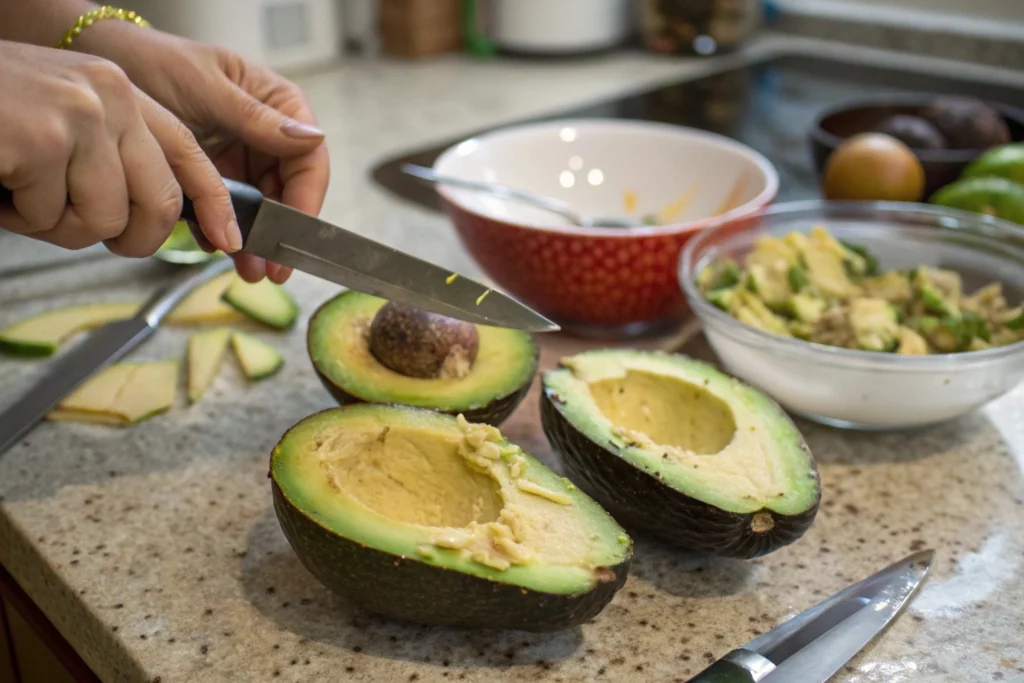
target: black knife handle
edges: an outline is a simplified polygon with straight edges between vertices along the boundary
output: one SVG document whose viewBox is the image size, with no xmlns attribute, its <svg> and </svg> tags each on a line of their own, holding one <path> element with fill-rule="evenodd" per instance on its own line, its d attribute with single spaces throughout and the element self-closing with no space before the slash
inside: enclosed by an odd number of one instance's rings
<svg viewBox="0 0 1024 683">
<path fill-rule="evenodd" d="M 250 233 L 261 205 L 264 199 L 262 193 L 255 187 L 246 183 L 226 178 L 221 178 L 229 192 L 232 204 L 241 233 L 243 245 L 247 242 Z M 203 235 L 197 230 L 198 222 L 192 201 L 187 197 L 183 197 L 181 218 L 188 221 L 194 235 L 198 241 L 205 241 Z"/>
<path fill-rule="evenodd" d="M 243 246 L 247 241 L 263 199 L 262 193 L 255 187 L 246 183 L 226 178 L 221 178 L 228 190 L 235 215 L 241 231 Z M 198 221 L 192 201 L 184 195 L 180 218 L 189 222 L 194 236 L 200 244 L 208 243 L 203 235 L 198 229 Z M 13 192 L 0 183 L 0 206 L 13 204 Z"/>
</svg>

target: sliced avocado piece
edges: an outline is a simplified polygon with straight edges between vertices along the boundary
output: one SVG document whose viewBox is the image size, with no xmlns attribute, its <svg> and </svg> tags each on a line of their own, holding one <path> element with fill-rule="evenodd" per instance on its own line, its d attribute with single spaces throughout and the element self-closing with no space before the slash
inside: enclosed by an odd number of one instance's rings
<svg viewBox="0 0 1024 683">
<path fill-rule="evenodd" d="M 299 309 L 295 301 L 283 287 L 265 278 L 255 283 L 248 283 L 236 277 L 229 285 L 222 295 L 223 301 L 250 317 L 271 327 L 279 329 L 288 329 L 293 325 L 298 315 Z"/>
<path fill-rule="evenodd" d="M 942 316 L 960 316 L 959 303 L 962 291 L 961 279 L 958 273 L 952 271 L 922 266 L 916 270 L 914 285 L 927 309 Z"/>
<path fill-rule="evenodd" d="M 831 254 L 838 259 L 847 274 L 851 277 L 859 277 L 865 275 L 869 269 L 868 259 L 869 253 L 865 248 L 857 246 L 851 249 L 849 245 L 840 241 L 833 236 L 822 226 L 815 226 L 809 231 L 808 241 L 815 251 Z"/>
<path fill-rule="evenodd" d="M 849 265 L 849 269 L 859 276 L 873 276 L 877 274 L 879 269 L 877 258 L 864 246 L 846 241 L 838 240 L 838 242 L 848 251 L 846 260 Z"/>
<path fill-rule="evenodd" d="M 756 239 L 753 249 L 745 258 L 745 264 L 749 270 L 750 265 L 758 264 L 768 267 L 786 269 L 789 265 L 799 265 L 799 253 L 794 247 L 783 239 L 768 235 L 762 235 Z"/>
<path fill-rule="evenodd" d="M 1024 330 L 1024 311 L 1020 315 L 1006 323 L 1007 328 L 1013 331 L 1019 331 Z"/>
<path fill-rule="evenodd" d="M 735 291 L 736 287 L 724 287 L 707 291 L 705 298 L 712 304 L 726 312 L 730 310 L 731 304 Z"/>
<path fill-rule="evenodd" d="M 51 355 L 59 349 L 61 345 L 80 333 L 113 322 L 131 318 L 141 305 L 137 302 L 112 302 L 79 305 L 47 311 L 12 324 L 0 330 L 0 350 L 14 355 L 39 357 Z"/>
<path fill-rule="evenodd" d="M 820 482 L 814 460 L 793 422 L 769 396 L 703 363 L 682 356 L 636 350 L 610 349 L 590 351 L 561 359 L 560 368 L 543 373 L 542 422 L 545 433 L 562 455 L 570 476 L 625 525 L 650 532 L 675 545 L 717 555 L 746 558 L 767 554 L 798 539 L 813 522 L 820 502 Z"/>
<path fill-rule="evenodd" d="M 790 336 L 786 321 L 774 313 L 754 294 L 743 289 L 737 288 L 730 302 L 730 314 L 746 324 L 771 332 L 786 336 Z"/>
<path fill-rule="evenodd" d="M 884 299 L 862 298 L 851 301 L 849 305 L 849 319 L 857 348 L 872 351 L 890 351 L 896 348 L 899 328 L 899 319 L 897 310 Z"/>
<path fill-rule="evenodd" d="M 193 333 L 189 338 L 187 347 L 188 387 L 188 398 L 190 403 L 195 403 L 200 399 L 218 374 L 231 334 L 230 330 L 225 327 Z"/>
<path fill-rule="evenodd" d="M 902 355 L 926 355 L 929 353 L 927 341 L 923 337 L 913 330 L 908 327 L 900 326 L 897 333 L 897 340 L 898 344 L 896 352 Z"/>
<path fill-rule="evenodd" d="M 790 287 L 788 275 L 788 267 L 768 266 L 758 263 L 753 263 L 748 266 L 747 283 L 748 288 L 754 293 L 767 305 L 771 308 L 776 308 L 783 305 L 789 299 L 793 292 Z"/>
<path fill-rule="evenodd" d="M 880 298 L 895 304 L 903 304 L 909 302 L 913 297 L 913 289 L 910 278 L 904 273 L 896 271 L 889 271 L 881 275 L 867 278 L 861 282 L 867 296 L 874 298 Z"/>
<path fill-rule="evenodd" d="M 712 290 L 736 286 L 740 281 L 741 272 L 736 262 L 727 257 L 718 258 L 709 266 L 703 269 L 698 276 L 698 283 L 701 289 L 706 292 Z"/>
<path fill-rule="evenodd" d="M 217 324 L 230 324 L 241 323 L 248 319 L 244 314 L 225 303 L 221 298 L 231 283 L 242 280 L 233 272 L 227 272 L 213 278 L 197 287 L 168 314 L 167 322 L 174 325 Z"/>
<path fill-rule="evenodd" d="M 49 420 L 83 421 L 122 426 L 135 424 L 169 409 L 174 403 L 177 386 L 179 363 L 175 360 L 150 362 L 122 362 L 110 366 L 92 376 L 61 401 L 56 408 L 47 415 Z"/>
<path fill-rule="evenodd" d="M 232 347 L 247 379 L 254 381 L 266 378 L 276 373 L 284 365 L 284 358 L 270 345 L 256 337 L 239 332 L 234 332 L 231 336 Z"/>
<path fill-rule="evenodd" d="M 507 418 L 525 396 L 533 379 L 539 358 L 537 345 L 528 333 L 516 330 L 477 325 L 478 349 L 474 360 L 463 372 L 428 378 L 404 375 L 383 364 L 370 350 L 370 327 L 378 312 L 387 302 L 379 298 L 352 291 L 346 291 L 325 302 L 310 319 L 307 335 L 307 351 L 323 385 L 342 404 L 361 402 L 416 406 L 454 415 L 462 413 L 471 421 L 497 425 Z"/>
<path fill-rule="evenodd" d="M 625 531 L 593 500 L 504 437 L 495 428 L 427 410 L 406 407 L 359 404 L 316 413 L 291 428 L 272 451 L 270 466 L 274 507 L 284 533 L 302 563 L 324 586 L 381 615 L 418 623 L 472 628 L 550 631 L 573 627 L 597 616 L 626 581 L 632 555 L 632 543 Z"/>
<path fill-rule="evenodd" d="M 807 272 L 802 266 L 796 265 L 791 265 L 788 269 L 788 279 L 791 290 L 795 293 L 800 293 L 810 285 L 810 281 Z"/>
<path fill-rule="evenodd" d="M 796 320 L 808 323 L 816 323 L 824 313 L 827 307 L 827 301 L 807 294 L 800 293 L 792 296 L 788 303 L 789 312 Z"/>
<path fill-rule="evenodd" d="M 787 235 L 785 239 L 798 251 L 811 283 L 822 295 L 839 299 L 852 298 L 860 292 L 860 288 L 849 278 L 846 263 L 849 252 L 825 232 L 826 240 L 819 235 L 813 240 L 800 232 L 794 232 Z"/>
<path fill-rule="evenodd" d="M 799 320 L 793 320 L 788 322 L 788 328 L 791 335 L 800 339 L 811 340 L 815 332 L 816 327 L 815 324 Z"/>
</svg>

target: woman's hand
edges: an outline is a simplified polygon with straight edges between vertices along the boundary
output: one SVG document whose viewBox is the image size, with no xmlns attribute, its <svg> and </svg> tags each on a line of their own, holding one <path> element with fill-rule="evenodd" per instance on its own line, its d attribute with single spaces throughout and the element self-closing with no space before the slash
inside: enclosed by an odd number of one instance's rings
<svg viewBox="0 0 1024 683">
<path fill-rule="evenodd" d="M 179 216 L 183 188 L 194 199 L 201 222 L 214 227 L 207 236 L 216 247 L 232 252 L 241 245 L 236 225 L 229 233 L 233 218 L 229 197 L 219 175 L 187 129 L 173 115 L 135 87 L 117 64 L 92 56 L 0 41 L 0 146 L 0 182 L 13 192 L 13 206 L 0 206 L 0 227 L 74 250 L 103 241 L 113 253 L 138 257 L 152 255 L 166 238 Z"/>
<path fill-rule="evenodd" d="M 254 184 L 263 194 L 310 214 L 320 213 L 329 181 L 329 162 L 323 135 L 304 96 L 295 85 L 268 69 L 245 61 L 239 55 L 224 49 L 123 22 L 105 21 L 96 23 L 74 40 L 72 48 L 109 59 L 120 65 L 136 85 L 184 122 L 194 132 L 221 175 Z M 235 255 L 236 267 L 245 279 L 257 279 L 265 273 L 275 282 L 284 282 L 291 270 L 244 253 Z"/>
</svg>

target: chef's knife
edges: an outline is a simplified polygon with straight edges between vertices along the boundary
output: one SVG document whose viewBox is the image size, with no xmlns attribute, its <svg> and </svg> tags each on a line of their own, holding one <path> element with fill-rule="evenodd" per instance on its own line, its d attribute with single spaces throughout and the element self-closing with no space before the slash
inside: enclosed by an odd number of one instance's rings
<svg viewBox="0 0 1024 683">
<path fill-rule="evenodd" d="M 28 432 L 67 395 L 92 374 L 114 363 L 151 336 L 168 313 L 196 286 L 232 268 L 231 259 L 220 258 L 193 272 L 180 281 L 155 293 L 132 318 L 108 324 L 90 331 L 81 342 L 60 356 L 45 375 L 37 381 L 33 388 L 20 397 L 0 415 L 0 454 L 2 454 Z"/>
<path fill-rule="evenodd" d="M 557 331 L 559 326 L 516 300 L 465 277 L 454 277 L 450 271 L 326 222 L 263 196 L 257 188 L 241 182 L 224 178 L 244 241 L 242 251 L 288 266 L 358 291 L 476 324 L 541 332 Z M 206 242 L 195 228 L 198 222 L 192 202 L 185 197 L 181 217 L 191 222 L 197 241 Z M 0 184 L 0 204 L 11 203 L 12 193 Z"/>
<path fill-rule="evenodd" d="M 914 554 L 847 588 L 726 655 L 692 679 L 688 683 L 825 683 L 889 624 L 909 602 L 929 570 L 934 554 L 931 549 Z"/>
<path fill-rule="evenodd" d="M 558 331 L 557 325 L 514 299 L 464 277 L 453 277 L 450 271 L 326 222 L 263 196 L 256 187 L 225 178 L 243 239 L 243 251 L 308 273 L 358 291 L 472 323 L 538 332 Z M 195 225 L 197 221 L 191 202 L 186 197 L 181 216 Z"/>
</svg>

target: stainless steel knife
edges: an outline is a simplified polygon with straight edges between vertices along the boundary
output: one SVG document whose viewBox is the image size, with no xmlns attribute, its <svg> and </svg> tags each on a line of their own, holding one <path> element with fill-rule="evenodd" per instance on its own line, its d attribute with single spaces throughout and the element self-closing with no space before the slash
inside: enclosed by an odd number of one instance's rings
<svg viewBox="0 0 1024 683">
<path fill-rule="evenodd" d="M 92 374 L 114 363 L 152 335 L 165 317 L 187 294 L 200 284 L 234 267 L 230 259 L 220 258 L 156 293 L 143 305 L 133 318 L 108 324 L 90 331 L 81 342 L 60 356 L 44 376 L 37 381 L 34 386 L 0 414 L 0 455 L 26 434 L 67 395 Z"/>
<path fill-rule="evenodd" d="M 914 554 L 847 588 L 726 655 L 692 679 L 688 683 L 825 683 L 900 614 L 920 586 L 932 563 L 934 551 L 926 550 Z"/>
<path fill-rule="evenodd" d="M 559 331 L 559 326 L 515 299 L 462 276 L 453 277 L 451 271 L 336 226 L 263 196 L 256 187 L 224 177 L 242 234 L 244 251 L 293 268 L 358 291 L 476 324 L 541 332 Z M 206 242 L 196 228 L 198 221 L 191 201 L 185 197 L 181 217 L 192 224 L 193 233 L 200 242 Z M 13 196 L 9 189 L 0 184 L 0 205 L 12 202 Z"/>
<path fill-rule="evenodd" d="M 450 271 L 326 222 L 263 196 L 257 188 L 234 180 L 222 179 L 229 191 L 243 238 L 243 251 L 282 264 L 358 291 L 472 323 L 537 332 L 558 331 L 558 325 L 514 299 L 461 276 L 453 277 Z M 194 225 L 198 222 L 192 204 L 186 197 L 181 217 Z"/>
</svg>

